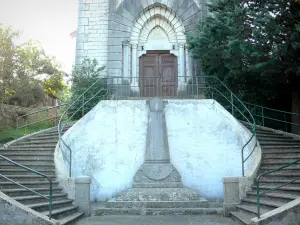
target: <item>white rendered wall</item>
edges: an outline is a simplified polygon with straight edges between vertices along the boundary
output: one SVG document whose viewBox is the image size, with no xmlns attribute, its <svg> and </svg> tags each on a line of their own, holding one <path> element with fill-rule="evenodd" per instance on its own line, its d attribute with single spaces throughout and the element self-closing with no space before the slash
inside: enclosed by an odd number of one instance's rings
<svg viewBox="0 0 300 225">
<path fill-rule="evenodd" d="M 201 195 L 211 200 L 223 200 L 223 190 L 222 177 L 233 176 L 241 176 L 242 171 L 241 162 L 241 150 L 243 146 L 251 137 L 249 132 L 219 104 L 213 100 L 170 100 L 165 110 L 169 145 L 171 161 L 181 175 L 184 186 L 197 189 L 199 190 Z M 248 147 L 245 152 L 245 156 L 250 152 Z M 254 147 L 254 142 L 252 142 L 250 147 Z"/>
<path fill-rule="evenodd" d="M 145 101 L 102 101 L 82 119 L 64 134 L 63 138 L 72 150 L 73 155 L 72 166 L 72 177 L 76 177 L 86 175 L 92 177 L 91 192 L 91 198 L 93 201 L 98 200 L 102 201 L 109 199 L 122 190 L 131 187 L 134 175 L 143 163 L 146 143 L 146 137 L 148 118 L 148 108 Z M 60 152 L 56 152 L 55 157 L 56 169 L 60 180 L 62 180 L 63 176 L 67 177 L 67 167 L 62 166 L 64 163 Z"/>
<path fill-rule="evenodd" d="M 184 186 L 199 190 L 200 194 L 211 200 L 223 200 L 223 190 L 222 177 L 231 176 L 241 176 L 241 148 L 250 139 L 250 133 L 218 103 L 212 100 L 169 100 L 165 110 L 169 145 L 171 161 L 181 175 Z M 82 119 L 73 126 L 63 137 L 73 150 L 72 177 L 86 175 L 92 177 L 92 183 L 91 196 L 92 200 L 105 200 L 109 199 L 122 190 L 131 187 L 133 177 L 144 161 L 144 156 L 146 148 L 146 142 L 148 119 L 148 107 L 145 101 L 102 101 Z M 65 185 L 69 185 L 65 190 L 72 196 L 72 183 L 67 179 L 68 169 L 63 160 L 61 153 L 58 148 L 55 153 L 55 161 L 58 179 Z M 257 159 L 252 166 L 256 168 L 258 164 Z M 245 156 L 250 152 L 248 147 L 245 152 Z M 251 157 L 250 163 L 256 157 Z M 252 141 L 251 147 L 255 146 Z"/>
</svg>

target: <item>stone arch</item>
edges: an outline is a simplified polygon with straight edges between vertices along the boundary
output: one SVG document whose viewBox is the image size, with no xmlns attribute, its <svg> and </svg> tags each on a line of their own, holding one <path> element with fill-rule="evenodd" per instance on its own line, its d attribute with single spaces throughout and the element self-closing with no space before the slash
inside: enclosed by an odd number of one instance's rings
<svg viewBox="0 0 300 225">
<path fill-rule="evenodd" d="M 178 41 L 178 36 L 177 34 L 171 25 L 165 20 L 159 17 L 157 17 L 153 19 L 148 21 L 144 26 L 140 32 L 139 38 L 138 41 L 141 42 L 146 42 L 150 33 L 157 27 L 161 27 L 166 33 L 170 42 L 173 43 L 179 42 Z"/>
<path fill-rule="evenodd" d="M 138 44 L 141 40 L 145 41 L 146 36 L 150 33 L 152 29 L 158 25 L 165 30 L 168 35 L 170 34 L 169 38 L 172 37 L 172 41 L 176 41 L 182 43 L 186 43 L 185 29 L 181 21 L 177 16 L 175 12 L 174 12 L 164 5 L 160 4 L 156 4 L 151 7 L 146 8 L 139 16 L 134 23 L 132 30 L 130 39 L 132 43 Z"/>
</svg>

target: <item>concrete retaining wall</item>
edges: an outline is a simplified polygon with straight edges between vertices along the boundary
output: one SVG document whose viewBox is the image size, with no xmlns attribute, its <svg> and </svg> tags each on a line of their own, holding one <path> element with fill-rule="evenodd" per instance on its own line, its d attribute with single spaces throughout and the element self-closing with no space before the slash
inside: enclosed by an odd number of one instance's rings
<svg viewBox="0 0 300 225">
<path fill-rule="evenodd" d="M 0 193 L 0 224 L 3 225 L 58 225 L 59 223 L 58 221 L 54 220 L 49 220 L 49 218 L 27 207 L 12 199 L 8 196 L 1 192 Z"/>
<path fill-rule="evenodd" d="M 260 219 L 256 218 L 252 219 L 252 224 L 259 225 L 299 225 L 300 223 L 300 198 L 299 198 L 295 200 L 278 208 L 263 215 L 262 215 Z"/>
</svg>

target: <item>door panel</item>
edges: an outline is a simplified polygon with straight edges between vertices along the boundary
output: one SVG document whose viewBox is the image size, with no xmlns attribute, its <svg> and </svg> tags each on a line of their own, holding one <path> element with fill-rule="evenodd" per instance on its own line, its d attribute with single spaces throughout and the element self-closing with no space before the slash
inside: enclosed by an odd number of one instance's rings
<svg viewBox="0 0 300 225">
<path fill-rule="evenodd" d="M 177 83 L 177 58 L 173 55 L 167 54 L 169 55 L 161 55 L 160 58 L 160 67 L 161 73 L 160 71 L 161 81 L 161 85 L 160 83 L 161 89 L 161 96 L 175 96 L 176 94 L 178 81 Z"/>
<path fill-rule="evenodd" d="M 177 88 L 178 84 L 177 71 L 177 57 L 173 55 L 169 54 L 161 54 L 157 53 L 155 54 L 148 54 L 140 57 L 140 80 L 139 84 L 142 96 L 145 97 L 168 96 L 172 96 L 176 95 Z"/>
</svg>

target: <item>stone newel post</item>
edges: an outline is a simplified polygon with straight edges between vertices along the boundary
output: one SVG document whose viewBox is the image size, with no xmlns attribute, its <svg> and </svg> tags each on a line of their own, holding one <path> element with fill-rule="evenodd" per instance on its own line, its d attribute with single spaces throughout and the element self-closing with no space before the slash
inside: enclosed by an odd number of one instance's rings
<svg viewBox="0 0 300 225">
<path fill-rule="evenodd" d="M 79 208 L 80 211 L 85 213 L 85 216 L 90 216 L 91 214 L 91 209 L 90 194 L 90 190 L 91 178 L 86 176 L 82 176 L 75 179 L 75 203 Z"/>
<path fill-rule="evenodd" d="M 230 216 L 230 212 L 235 211 L 236 207 L 240 202 L 239 193 L 239 178 L 237 177 L 224 177 L 223 179 L 224 197 L 224 201 L 223 206 L 224 216 Z"/>
</svg>

